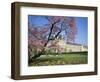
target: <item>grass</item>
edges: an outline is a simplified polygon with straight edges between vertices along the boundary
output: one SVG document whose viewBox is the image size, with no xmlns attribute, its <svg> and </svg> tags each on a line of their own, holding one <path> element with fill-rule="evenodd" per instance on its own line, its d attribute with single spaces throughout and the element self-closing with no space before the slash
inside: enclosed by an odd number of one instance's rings
<svg viewBox="0 0 100 82">
<path fill-rule="evenodd" d="M 29 66 L 44 66 L 57 65 L 63 65 L 76 64 L 84 64 L 88 63 L 88 62 L 87 58 L 88 60 L 87 53 L 75 53 L 71 54 L 73 53 L 69 54 L 71 53 L 65 53 L 67 54 L 53 55 L 44 55 L 35 60 L 31 63 L 29 63 Z"/>
</svg>

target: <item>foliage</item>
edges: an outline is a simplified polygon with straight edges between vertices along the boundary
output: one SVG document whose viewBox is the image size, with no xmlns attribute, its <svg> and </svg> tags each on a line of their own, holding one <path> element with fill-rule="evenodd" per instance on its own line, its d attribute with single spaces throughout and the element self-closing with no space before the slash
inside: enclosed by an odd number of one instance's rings
<svg viewBox="0 0 100 82">
<path fill-rule="evenodd" d="M 55 42 L 49 45 L 48 44 L 48 43 L 53 40 L 54 40 L 59 37 L 63 36 L 67 38 L 64 38 L 66 42 L 74 42 L 75 38 L 76 33 L 77 35 L 77 30 L 76 26 L 75 19 L 74 17 L 65 17 L 61 16 L 63 17 L 59 16 L 44 16 L 45 18 L 48 22 L 47 24 L 39 27 L 37 24 L 37 26 L 35 25 L 30 25 L 30 23 L 28 23 L 28 48 L 29 60 L 39 58 L 37 57 L 41 57 L 40 56 L 45 54 L 45 50 L 47 46 L 47 44 L 50 49 L 51 47 L 54 48 L 58 49 L 58 50 L 61 48 L 56 45 L 58 43 L 56 42 Z M 34 54 L 31 53 L 34 51 Z"/>
</svg>

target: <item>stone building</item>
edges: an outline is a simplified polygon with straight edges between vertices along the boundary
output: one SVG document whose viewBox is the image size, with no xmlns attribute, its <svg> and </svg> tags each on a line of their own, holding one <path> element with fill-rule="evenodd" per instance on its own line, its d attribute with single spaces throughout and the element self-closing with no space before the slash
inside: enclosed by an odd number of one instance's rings
<svg viewBox="0 0 100 82">
<path fill-rule="evenodd" d="M 73 43 L 67 43 L 63 40 L 60 39 L 60 40 L 51 41 L 48 45 L 49 46 L 51 44 L 55 44 L 52 46 L 47 48 L 50 50 L 57 53 L 58 52 L 62 52 L 60 53 L 65 52 L 79 52 L 88 51 L 88 47 L 81 44 Z"/>
</svg>

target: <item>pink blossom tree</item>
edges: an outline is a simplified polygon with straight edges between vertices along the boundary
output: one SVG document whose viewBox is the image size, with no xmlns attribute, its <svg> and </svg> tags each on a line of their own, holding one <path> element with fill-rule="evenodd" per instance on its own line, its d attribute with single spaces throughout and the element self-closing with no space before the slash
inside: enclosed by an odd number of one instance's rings
<svg viewBox="0 0 100 82">
<path fill-rule="evenodd" d="M 40 27 L 35 25 L 30 25 L 30 22 L 28 25 L 28 49 L 29 59 L 35 59 L 39 57 L 40 57 L 40 56 L 45 54 L 45 50 L 49 42 L 54 40 L 61 35 L 65 37 L 66 38 L 64 38 L 66 42 L 74 42 L 76 34 L 77 34 L 77 30 L 75 18 L 74 17 L 70 17 L 56 16 L 44 16 L 45 18 L 48 22 L 47 24 Z M 50 47 L 51 47 L 53 46 L 54 48 L 54 44 L 51 44 Z M 33 54 L 32 51 L 33 51 L 35 52 L 33 56 L 31 55 Z"/>
</svg>

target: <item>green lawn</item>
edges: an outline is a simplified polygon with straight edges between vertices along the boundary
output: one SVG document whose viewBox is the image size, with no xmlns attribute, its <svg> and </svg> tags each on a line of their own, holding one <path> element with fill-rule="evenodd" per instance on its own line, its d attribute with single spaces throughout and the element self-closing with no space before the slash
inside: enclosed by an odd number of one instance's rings
<svg viewBox="0 0 100 82">
<path fill-rule="evenodd" d="M 87 53 L 70 53 L 72 54 L 68 53 L 66 54 L 62 54 L 54 56 L 56 55 L 44 55 L 35 60 L 31 63 L 29 63 L 29 66 L 43 66 L 56 65 L 63 65 L 76 64 L 84 64 L 88 63 L 88 57 Z"/>
</svg>

